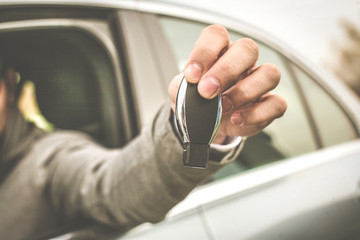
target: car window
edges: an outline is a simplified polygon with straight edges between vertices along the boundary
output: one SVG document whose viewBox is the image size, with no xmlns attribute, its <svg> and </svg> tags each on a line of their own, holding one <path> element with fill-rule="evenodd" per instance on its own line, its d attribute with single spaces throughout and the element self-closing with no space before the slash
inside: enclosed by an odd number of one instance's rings
<svg viewBox="0 0 360 240">
<path fill-rule="evenodd" d="M 75 28 L 59 28 L 51 26 L 46 28 L 19 30 L 5 30 L 0 33 L 0 43 L 10 49 L 13 57 L 16 61 L 15 68 L 24 83 L 19 101 L 19 107 L 26 119 L 33 122 L 39 127 L 49 131 L 55 129 L 74 130 L 84 132 L 108 147 L 120 146 L 124 142 L 121 138 L 124 131 L 120 131 L 120 123 L 116 118 L 120 118 L 120 113 L 118 109 L 115 72 L 111 61 L 111 57 L 95 35 L 88 34 L 88 30 L 76 25 L 79 23 L 75 19 L 72 23 Z"/>
<path fill-rule="evenodd" d="M 276 65 L 280 68 L 282 75 L 281 82 L 274 92 L 282 96 L 287 100 L 288 106 L 287 112 L 282 118 L 275 121 L 259 134 L 248 138 L 238 160 L 222 169 L 214 178 L 220 178 L 235 174 L 247 169 L 260 166 L 275 161 L 295 156 L 313 151 L 319 148 L 320 144 L 318 140 L 317 132 L 310 116 L 302 94 L 295 81 L 297 76 L 292 71 L 285 57 L 280 53 L 257 40 L 260 51 L 258 65 L 266 63 L 272 63 Z M 201 31 L 207 24 L 181 19 L 162 16 L 160 19 L 161 24 L 177 59 L 179 71 L 182 70 L 191 51 L 194 43 L 198 37 Z M 230 31 L 230 37 L 233 41 L 246 35 Z M 314 81 L 310 78 L 309 81 Z"/>
<path fill-rule="evenodd" d="M 311 111 L 321 139 L 321 144 L 325 147 L 341 143 L 357 138 L 357 135 L 353 124 L 340 105 L 315 82 L 311 78 L 307 73 L 293 65 L 294 72 L 299 80 L 300 85 L 308 102 L 308 105 Z"/>
</svg>

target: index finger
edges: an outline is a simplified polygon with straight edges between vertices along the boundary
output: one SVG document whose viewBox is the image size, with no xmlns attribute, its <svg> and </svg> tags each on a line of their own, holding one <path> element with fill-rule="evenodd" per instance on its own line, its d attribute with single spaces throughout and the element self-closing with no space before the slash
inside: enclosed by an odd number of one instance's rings
<svg viewBox="0 0 360 240">
<path fill-rule="evenodd" d="M 191 83 L 198 83 L 203 75 L 203 74 L 207 72 L 225 50 L 229 47 L 230 43 L 229 35 L 225 27 L 218 25 L 210 25 L 203 30 L 195 44 L 193 49 L 189 57 L 188 63 L 186 65 L 184 69 L 184 74 L 187 80 Z"/>
</svg>

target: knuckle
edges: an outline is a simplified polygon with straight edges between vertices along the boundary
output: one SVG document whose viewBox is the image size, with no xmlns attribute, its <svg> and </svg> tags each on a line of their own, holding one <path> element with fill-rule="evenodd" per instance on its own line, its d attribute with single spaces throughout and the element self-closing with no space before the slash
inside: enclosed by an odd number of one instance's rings
<svg viewBox="0 0 360 240">
<path fill-rule="evenodd" d="M 274 109 L 275 107 L 276 116 L 277 118 L 281 117 L 285 114 L 287 107 L 287 103 L 285 99 L 278 95 L 274 95 L 275 100 Z"/>
<path fill-rule="evenodd" d="M 218 53 L 217 49 L 212 48 L 212 46 L 200 45 L 202 46 L 198 46 L 197 51 L 201 53 L 203 59 L 208 59 L 210 61 L 211 59 L 211 62 L 216 60 Z M 198 64 L 202 64 L 200 63 L 198 62 Z"/>
<path fill-rule="evenodd" d="M 273 82 L 274 86 L 278 85 L 279 81 L 280 83 L 281 76 L 281 72 L 279 68 L 275 65 L 270 63 L 265 63 L 267 64 L 263 64 L 263 66 L 262 66 L 264 70 L 269 77 L 269 79 Z"/>
<path fill-rule="evenodd" d="M 279 113 L 279 117 L 282 117 L 285 113 L 287 109 L 287 102 L 286 101 L 282 101 L 279 108 L 280 109 Z"/>
<path fill-rule="evenodd" d="M 257 59 L 259 55 L 259 48 L 256 42 L 253 40 L 249 38 L 241 38 L 235 42 L 235 44 L 239 44 L 244 48 L 253 56 Z"/>
<path fill-rule="evenodd" d="M 285 113 L 287 108 L 287 103 L 284 98 L 278 95 L 272 95 L 270 99 L 271 99 L 268 103 L 267 109 L 261 108 L 259 108 L 255 109 L 254 114 L 255 119 L 254 120 L 257 127 L 263 128 L 265 127 L 275 119 L 282 117 Z"/>
<path fill-rule="evenodd" d="M 255 123 L 257 127 L 262 128 L 263 128 L 268 125 L 268 123 L 267 119 L 265 119 L 262 113 L 258 110 L 256 111 L 255 112 Z"/>
<path fill-rule="evenodd" d="M 237 88 L 237 95 L 242 101 L 241 100 L 241 105 L 242 105 L 249 102 L 251 98 L 250 94 L 247 88 L 242 84 L 240 84 Z"/>
<path fill-rule="evenodd" d="M 235 78 L 239 75 L 239 71 L 237 67 L 233 62 L 226 58 L 225 58 L 219 63 L 221 63 L 221 67 L 222 71 L 226 72 L 230 77 L 231 78 Z"/>
</svg>

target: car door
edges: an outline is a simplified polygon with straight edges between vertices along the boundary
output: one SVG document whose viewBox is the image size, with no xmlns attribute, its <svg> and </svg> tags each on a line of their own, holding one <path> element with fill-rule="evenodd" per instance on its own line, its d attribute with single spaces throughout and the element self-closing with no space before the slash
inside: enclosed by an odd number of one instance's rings
<svg viewBox="0 0 360 240">
<path fill-rule="evenodd" d="M 262 132 L 248 139 L 238 160 L 225 167 L 207 183 L 194 191 L 187 199 L 172 210 L 167 221 L 152 228 L 148 227 L 134 235 L 128 235 L 123 239 L 166 239 L 172 236 L 176 236 L 185 229 L 190 232 L 199 228 L 185 225 L 189 218 L 200 216 L 202 228 L 206 230 L 206 237 L 200 239 L 342 239 L 356 234 L 360 215 L 357 200 L 358 183 L 360 178 L 359 163 L 359 116 L 352 110 L 359 109 L 359 103 L 342 95 L 350 94 L 343 86 L 325 75 L 321 75 L 302 59 L 294 57 L 288 49 L 279 47 L 267 37 L 249 35 L 258 41 L 260 49 L 260 56 L 258 64 L 269 62 L 274 63 L 282 70 L 282 80 L 276 91 L 288 100 L 288 110 L 284 117 L 274 122 Z M 182 69 L 194 43 L 205 23 L 187 16 L 182 18 L 179 13 L 175 18 L 162 13 L 157 18 L 177 60 L 178 71 Z M 232 39 L 244 36 L 249 36 L 248 32 L 230 31 Z M 334 90 L 331 84 L 339 88 Z M 206 22 L 206 17 L 201 20 Z"/>
<path fill-rule="evenodd" d="M 206 218 L 205 223 L 215 239 L 341 239 L 353 233 L 359 227 L 353 222 L 358 222 L 359 216 L 357 205 L 353 201 L 356 197 L 356 190 L 360 175 L 358 163 L 359 153 L 356 149 L 359 145 L 358 141 L 347 147 L 339 147 L 319 153 L 318 149 L 358 139 L 358 128 L 339 102 L 328 92 L 308 73 L 276 50 L 259 41 L 260 55 L 259 64 L 270 62 L 275 63 L 282 70 L 282 80 L 276 91 L 288 100 L 288 110 L 283 118 L 274 122 L 261 133 L 248 139 L 238 161 L 227 166 L 215 176 L 215 184 L 204 192 L 213 191 L 218 195 L 224 192 L 223 197 L 217 197 L 211 201 L 209 196 L 203 196 L 209 200 L 199 204 Z M 194 27 L 198 31 L 202 28 L 201 24 L 188 21 L 163 17 L 161 21 L 170 39 L 176 41 L 173 36 L 180 33 L 173 33 L 181 29 L 186 29 L 188 35 Z M 283 167 L 295 172 L 290 175 L 284 174 Z M 184 51 L 178 50 L 179 59 L 185 59 Z M 231 32 L 233 39 L 241 37 L 238 33 Z M 342 229 L 336 228 L 341 223 L 349 227 Z M 278 174 L 278 177 L 266 179 L 270 174 Z M 290 163 L 299 164 L 298 168 L 289 166 Z M 280 160 L 279 165 L 270 163 Z M 238 191 L 234 190 L 236 185 L 240 186 Z M 315 166 L 323 162 L 325 166 Z M 307 163 L 315 165 L 305 167 Z M 247 183 L 253 187 L 246 188 Z M 256 170 L 248 172 L 252 167 Z M 232 189 L 228 193 L 224 189 Z M 221 183 L 223 176 L 225 180 Z"/>
</svg>

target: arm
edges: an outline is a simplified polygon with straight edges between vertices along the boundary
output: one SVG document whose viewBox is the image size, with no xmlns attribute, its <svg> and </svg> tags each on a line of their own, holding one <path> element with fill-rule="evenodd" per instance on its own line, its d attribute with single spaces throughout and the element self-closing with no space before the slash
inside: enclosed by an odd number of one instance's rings
<svg viewBox="0 0 360 240">
<path fill-rule="evenodd" d="M 75 218 L 79 216 L 86 216 L 108 224 L 117 225 L 126 228 L 134 226 L 145 221 L 155 222 L 160 221 L 173 206 L 180 201 L 197 185 L 221 168 L 220 164 L 210 164 L 207 170 L 183 168 L 182 163 L 182 149 L 174 133 L 169 119 L 172 115 L 169 106 L 163 108 L 156 116 L 151 125 L 145 127 L 142 134 L 121 150 L 107 150 L 93 144 L 86 140 L 77 141 L 76 146 L 71 146 L 72 141 L 67 139 L 52 160 L 49 177 L 49 190 L 52 202 L 56 210 L 69 218 Z M 214 142 L 218 144 L 224 144 L 227 140 L 239 136 L 245 137 L 253 135 L 260 131 L 274 120 L 284 114 L 286 107 L 286 102 L 280 97 L 269 92 L 276 87 L 280 79 L 280 73 L 277 67 L 271 64 L 256 66 L 258 54 L 258 48 L 255 42 L 249 39 L 241 39 L 232 43 L 225 28 L 214 25 L 204 29 L 194 47 L 184 71 L 187 80 L 192 83 L 198 83 L 198 92 L 205 98 L 211 99 L 221 93 L 223 94 L 223 114 L 219 132 Z M 175 77 L 169 87 L 169 95 L 174 107 L 177 91 L 181 78 Z M 236 155 L 235 150 L 222 157 L 233 159 Z M 49 141 L 49 144 L 59 144 L 54 136 L 53 142 Z"/>
<path fill-rule="evenodd" d="M 182 148 L 172 128 L 170 104 L 166 104 L 160 110 L 154 119 L 151 125 L 145 126 L 141 134 L 127 146 L 120 150 L 108 150 L 96 145 L 89 139 L 82 136 L 65 133 L 56 133 L 48 137 L 44 143 L 51 145 L 58 145 L 57 149 L 62 149 L 52 158 L 49 168 L 49 190 L 52 204 L 60 215 L 68 219 L 75 219 L 79 217 L 91 218 L 95 220 L 106 224 L 128 228 L 144 222 L 157 222 L 163 219 L 168 211 L 181 200 L 196 186 L 221 168 L 221 165 L 211 162 L 206 170 L 184 168 L 182 164 Z M 236 158 L 235 150 L 222 154 L 221 158 Z"/>
</svg>

